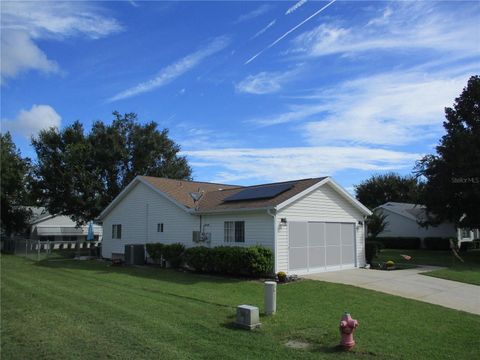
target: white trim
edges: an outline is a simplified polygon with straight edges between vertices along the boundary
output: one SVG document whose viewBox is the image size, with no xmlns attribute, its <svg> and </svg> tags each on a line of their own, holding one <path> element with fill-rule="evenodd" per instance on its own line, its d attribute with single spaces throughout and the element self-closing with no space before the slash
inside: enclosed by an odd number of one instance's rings
<svg viewBox="0 0 480 360">
<path fill-rule="evenodd" d="M 325 184 L 330 184 L 333 188 L 335 190 L 354 206 L 362 213 L 366 215 L 370 215 L 373 213 L 357 200 L 354 198 L 345 190 L 339 185 L 333 181 L 330 177 L 324 179 L 313 185 L 296 195 L 292 197 L 277 205 L 275 208 L 277 211 L 289 205 L 295 201 L 307 195 Z"/>
<path fill-rule="evenodd" d="M 192 208 L 189 212 L 193 214 L 194 215 L 201 215 L 218 214 L 220 213 L 225 214 L 241 212 L 263 212 L 266 210 L 272 210 L 276 209 L 272 206 L 268 206 L 270 207 L 249 208 L 227 209 L 212 210 L 206 211 L 196 211 Z"/>
</svg>

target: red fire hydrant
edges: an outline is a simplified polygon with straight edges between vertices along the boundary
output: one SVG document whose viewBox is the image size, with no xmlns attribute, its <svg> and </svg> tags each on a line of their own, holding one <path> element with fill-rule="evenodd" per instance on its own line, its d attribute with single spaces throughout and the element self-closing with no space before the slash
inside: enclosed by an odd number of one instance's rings
<svg viewBox="0 0 480 360">
<path fill-rule="evenodd" d="M 349 313 L 345 312 L 342 317 L 340 322 L 341 344 L 344 348 L 344 349 L 349 350 L 353 348 L 355 344 L 353 337 L 353 333 L 355 329 L 359 324 L 357 320 L 352 319 Z"/>
</svg>

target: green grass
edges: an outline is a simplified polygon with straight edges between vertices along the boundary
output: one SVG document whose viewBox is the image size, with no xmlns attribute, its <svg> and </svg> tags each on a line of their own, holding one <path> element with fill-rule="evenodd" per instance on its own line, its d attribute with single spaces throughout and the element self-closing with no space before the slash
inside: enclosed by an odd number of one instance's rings
<svg viewBox="0 0 480 360">
<path fill-rule="evenodd" d="M 354 287 L 306 280 L 278 287 L 278 313 L 272 317 L 262 317 L 262 328 L 251 332 L 232 328 L 236 304 L 253 304 L 263 308 L 263 286 L 262 282 L 204 276 L 150 267 L 139 268 L 111 267 L 100 261 L 48 260 L 35 262 L 12 256 L 3 255 L 1 261 L 1 359 L 8 359 L 300 359 L 472 359 L 478 355 L 478 331 L 480 327 L 480 316 Z M 337 346 L 339 340 L 338 325 L 341 314 L 346 308 L 361 323 L 355 335 L 357 345 L 352 353 L 341 352 Z M 312 344 L 310 350 L 294 350 L 283 345 L 291 339 L 307 341 Z"/>
<path fill-rule="evenodd" d="M 399 264 L 420 265 L 432 265 L 446 267 L 446 269 L 436 270 L 423 273 L 425 275 L 457 281 L 476 285 L 480 285 L 480 250 L 474 250 L 460 253 L 461 258 L 466 262 L 463 263 L 452 255 L 451 251 L 412 250 L 404 250 L 384 249 L 374 261 L 377 262 L 383 262 L 388 260 L 392 260 Z M 412 256 L 412 260 L 406 261 L 399 254 L 406 254 Z"/>
</svg>

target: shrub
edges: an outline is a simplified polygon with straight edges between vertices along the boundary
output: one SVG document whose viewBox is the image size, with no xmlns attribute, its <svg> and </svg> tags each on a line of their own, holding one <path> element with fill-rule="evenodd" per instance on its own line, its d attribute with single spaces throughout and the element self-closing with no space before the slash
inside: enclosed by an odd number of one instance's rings
<svg viewBox="0 0 480 360">
<path fill-rule="evenodd" d="M 474 248 L 474 245 L 472 241 L 467 241 L 469 242 L 462 242 L 460 246 L 460 250 L 461 252 L 465 252 Z"/>
<path fill-rule="evenodd" d="M 287 274 L 286 273 L 281 271 L 277 273 L 277 278 L 280 283 L 285 283 L 287 278 Z"/>
<path fill-rule="evenodd" d="M 450 242 L 449 238 L 433 237 L 426 237 L 424 240 L 424 244 L 426 249 L 431 250 L 449 250 L 450 248 Z"/>
<path fill-rule="evenodd" d="M 212 249 L 207 247 L 201 246 L 196 247 L 192 247 L 185 250 L 184 257 L 184 261 L 191 267 L 195 270 L 199 272 L 205 272 L 209 273 L 214 271 L 214 265 L 212 257 Z"/>
<path fill-rule="evenodd" d="M 163 246 L 163 252 L 162 254 L 165 260 L 169 262 L 170 266 L 174 268 L 177 268 L 181 266 L 183 262 L 183 255 L 185 251 L 185 247 L 183 244 L 179 243 L 175 243 L 173 244 L 168 244 Z"/>
<path fill-rule="evenodd" d="M 420 238 L 416 237 L 377 237 L 375 240 L 383 244 L 384 247 L 390 249 L 419 249 L 421 244 Z"/>
<path fill-rule="evenodd" d="M 234 275 L 249 276 L 257 277 L 271 274 L 273 270 L 273 255 L 271 250 L 259 246 L 247 247 L 241 247 L 219 246 L 214 248 L 198 247 L 189 248 L 185 251 L 184 258 L 186 263 L 197 271 L 204 272 Z"/>
<path fill-rule="evenodd" d="M 163 254 L 163 250 L 165 245 L 161 243 L 147 243 L 146 246 L 146 250 L 151 259 L 152 259 L 156 262 L 160 262 Z"/>
<path fill-rule="evenodd" d="M 389 260 L 385 263 L 386 267 L 391 267 L 395 266 L 395 262 L 391 260 Z"/>
<path fill-rule="evenodd" d="M 382 245 L 378 242 L 374 241 L 367 241 L 365 244 L 366 262 L 371 265 L 374 259 L 378 254 Z"/>
</svg>

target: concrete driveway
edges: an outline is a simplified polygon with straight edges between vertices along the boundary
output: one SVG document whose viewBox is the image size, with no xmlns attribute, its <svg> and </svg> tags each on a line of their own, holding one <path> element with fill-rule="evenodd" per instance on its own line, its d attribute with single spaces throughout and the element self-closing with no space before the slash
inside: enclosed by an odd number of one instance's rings
<svg viewBox="0 0 480 360">
<path fill-rule="evenodd" d="M 473 285 L 421 275 L 420 273 L 432 270 L 439 269 L 438 267 L 425 267 L 403 270 L 387 271 L 364 269 L 358 269 L 346 270 L 307 275 L 303 277 L 310 279 L 351 285 L 364 288 L 439 305 L 480 315 L 480 286 Z"/>
</svg>

